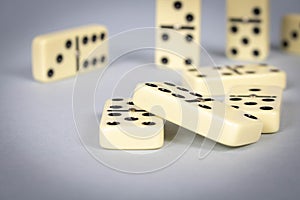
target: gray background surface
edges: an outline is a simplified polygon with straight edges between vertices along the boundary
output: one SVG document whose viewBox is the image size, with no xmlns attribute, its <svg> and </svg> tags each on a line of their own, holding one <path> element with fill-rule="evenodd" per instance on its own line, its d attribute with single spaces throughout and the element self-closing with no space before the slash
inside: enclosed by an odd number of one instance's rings
<svg viewBox="0 0 300 200">
<path fill-rule="evenodd" d="M 236 149 L 232 149 L 217 145 L 209 156 L 201 160 L 197 157 L 203 137 L 196 136 L 194 142 L 181 158 L 167 168 L 151 173 L 136 175 L 118 172 L 97 162 L 84 148 L 77 135 L 72 112 L 72 94 L 74 78 L 47 85 L 34 82 L 31 73 L 31 40 L 37 35 L 61 29 L 93 23 L 105 24 L 112 35 L 129 29 L 154 26 L 155 2 L 138 0 L 126 1 L 72 1 L 62 0 L 58 1 L 36 0 L 19 1 L 15 0 L 5 0 L 0 3 L 1 60 L 0 87 L 1 96 L 0 113 L 0 199 L 155 199 L 298 199 L 300 194 L 300 166 L 299 153 L 300 149 L 299 122 L 299 89 L 300 85 L 299 72 L 300 57 L 281 53 L 277 48 L 279 39 L 280 21 L 283 14 L 290 12 L 300 12 L 300 0 L 271 0 L 272 14 L 272 42 L 273 50 L 267 62 L 275 65 L 286 71 L 288 76 L 288 86 L 284 93 L 281 129 L 279 133 L 272 135 L 266 135 L 256 144 Z M 226 59 L 223 54 L 225 43 L 225 0 L 203 0 L 202 43 L 217 64 L 237 63 Z M 122 64 L 130 65 L 130 58 Z M 99 101 L 100 106 L 105 102 Z"/>
</svg>

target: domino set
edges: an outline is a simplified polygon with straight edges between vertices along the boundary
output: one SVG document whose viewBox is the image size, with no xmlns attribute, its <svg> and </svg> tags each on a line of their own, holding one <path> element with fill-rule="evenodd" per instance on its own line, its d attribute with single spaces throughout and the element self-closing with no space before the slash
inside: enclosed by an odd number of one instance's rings
<svg viewBox="0 0 300 200">
<path fill-rule="evenodd" d="M 145 82 L 137 85 L 132 98 L 114 98 L 107 100 L 104 106 L 99 127 L 99 145 L 106 149 L 138 150 L 157 149 L 163 147 L 165 130 L 163 125 L 166 120 L 216 142 L 227 146 L 234 147 L 248 145 L 259 141 L 261 134 L 274 133 L 280 130 L 280 118 L 283 91 L 286 87 L 286 73 L 278 68 L 265 64 L 249 64 L 229 66 L 215 66 L 198 68 L 200 64 L 200 42 L 201 0 L 157 0 L 156 9 L 156 39 L 155 62 L 159 68 L 164 67 L 171 69 L 178 70 L 182 73 L 182 86 L 168 81 L 164 82 Z M 101 68 L 108 64 L 108 32 L 106 27 L 98 25 L 87 26 L 39 36 L 34 39 L 32 45 L 32 59 L 33 77 L 38 81 L 46 83 L 56 81 L 73 76 L 79 73 Z M 249 61 L 260 61 L 268 57 L 269 51 L 269 0 L 227 0 L 227 37 L 226 54 L 228 58 Z M 285 52 L 300 53 L 300 15 L 292 14 L 284 17 L 282 23 L 282 47 Z M 225 96 L 224 102 L 217 100 L 214 96 Z"/>
</svg>

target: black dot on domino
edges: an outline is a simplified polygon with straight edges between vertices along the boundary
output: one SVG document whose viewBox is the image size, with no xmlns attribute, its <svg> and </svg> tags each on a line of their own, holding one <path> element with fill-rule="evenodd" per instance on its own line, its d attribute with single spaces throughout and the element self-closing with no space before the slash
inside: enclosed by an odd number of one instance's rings
<svg viewBox="0 0 300 200">
<path fill-rule="evenodd" d="M 185 92 L 188 92 L 189 90 L 185 88 L 181 87 L 177 87 L 177 89 Z"/>
<path fill-rule="evenodd" d="M 142 124 L 147 126 L 151 126 L 157 124 L 154 122 L 143 122 Z"/>
<path fill-rule="evenodd" d="M 185 61 L 185 65 L 191 65 L 192 63 L 192 59 L 188 58 L 186 59 L 185 59 L 184 63 Z"/>
<path fill-rule="evenodd" d="M 134 103 L 132 102 L 127 102 L 128 105 L 134 105 Z"/>
<path fill-rule="evenodd" d="M 255 7 L 253 10 L 253 14 L 257 16 L 261 14 L 261 9 L 259 7 Z"/>
<path fill-rule="evenodd" d="M 119 113 L 110 113 L 107 115 L 112 116 L 121 116 L 123 114 Z"/>
<path fill-rule="evenodd" d="M 123 101 L 125 99 L 119 98 L 116 98 L 112 99 L 112 101 Z"/>
<path fill-rule="evenodd" d="M 296 31 L 292 31 L 291 34 L 291 38 L 293 39 L 297 39 L 298 37 L 298 32 Z"/>
<path fill-rule="evenodd" d="M 199 104 L 199 107 L 206 109 L 212 109 L 210 106 Z"/>
<path fill-rule="evenodd" d="M 47 73 L 47 75 L 49 78 L 53 77 L 54 73 L 54 70 L 53 69 L 49 69 Z"/>
<path fill-rule="evenodd" d="M 256 49 L 253 51 L 253 56 L 258 57 L 260 56 L 260 51 Z"/>
<path fill-rule="evenodd" d="M 271 69 L 270 72 L 276 72 L 274 73 L 279 72 L 281 71 L 278 69 Z"/>
<path fill-rule="evenodd" d="M 236 98 L 230 98 L 230 101 L 241 101 L 242 99 L 243 98 L 239 98 L 235 97 Z"/>
<path fill-rule="evenodd" d="M 289 46 L 289 42 L 287 40 L 283 40 L 282 43 L 282 47 L 287 48 Z"/>
<path fill-rule="evenodd" d="M 92 65 L 93 63 L 94 67 L 97 63 L 97 59 L 95 57 L 92 61 Z"/>
<path fill-rule="evenodd" d="M 175 84 L 169 82 L 165 82 L 163 83 L 169 86 L 175 86 Z"/>
<path fill-rule="evenodd" d="M 102 55 L 104 56 L 101 56 L 100 61 L 102 63 L 104 63 L 106 59 L 106 56 Z"/>
<path fill-rule="evenodd" d="M 106 35 L 105 33 L 101 33 L 100 36 L 100 40 L 104 41 L 103 40 L 105 39 Z"/>
<path fill-rule="evenodd" d="M 233 55 L 237 55 L 238 54 L 238 50 L 236 48 L 232 48 L 231 51 L 232 56 Z"/>
<path fill-rule="evenodd" d="M 162 36 L 162 40 L 165 41 L 169 40 L 169 35 L 165 33 L 163 33 Z"/>
<path fill-rule="evenodd" d="M 168 64 L 168 58 L 164 57 L 161 59 L 162 64 Z"/>
<path fill-rule="evenodd" d="M 190 92 L 191 95 L 198 97 L 202 97 L 202 95 L 194 92 Z"/>
<path fill-rule="evenodd" d="M 242 38 L 242 44 L 247 45 L 249 44 L 249 39 L 245 37 L 246 38 Z"/>
<path fill-rule="evenodd" d="M 262 99 L 262 101 L 267 102 L 274 102 L 276 100 L 272 99 Z"/>
<path fill-rule="evenodd" d="M 249 106 L 256 105 L 258 104 L 255 102 L 245 102 L 244 104 Z"/>
<path fill-rule="evenodd" d="M 249 114 L 244 114 L 245 117 L 252 119 L 257 120 L 257 117 L 254 116 Z"/>
<path fill-rule="evenodd" d="M 255 71 L 245 71 L 246 74 L 255 74 Z"/>
<path fill-rule="evenodd" d="M 186 37 L 185 37 L 187 42 L 189 42 L 193 41 L 193 36 L 191 34 L 187 34 Z"/>
<path fill-rule="evenodd" d="M 57 63 L 62 63 L 63 59 L 63 55 L 61 54 L 59 54 L 56 59 Z"/>
<path fill-rule="evenodd" d="M 180 1 L 176 1 L 174 4 L 174 8 L 178 10 L 182 8 L 182 3 Z"/>
<path fill-rule="evenodd" d="M 97 40 L 97 35 L 95 33 L 92 37 L 92 42 L 94 42 L 94 44 Z"/>
<path fill-rule="evenodd" d="M 233 74 L 231 73 L 225 72 L 221 74 L 224 76 L 231 76 Z"/>
<path fill-rule="evenodd" d="M 159 87 L 157 85 L 150 83 L 146 83 L 144 84 L 150 87 Z"/>
<path fill-rule="evenodd" d="M 86 68 L 88 67 L 89 63 L 86 59 L 83 64 L 83 67 Z"/>
<path fill-rule="evenodd" d="M 112 105 L 114 106 L 110 106 L 110 108 L 115 109 L 119 109 L 123 107 L 118 105 Z"/>
<path fill-rule="evenodd" d="M 167 89 L 163 88 L 159 88 L 160 91 L 167 93 L 171 93 L 171 91 Z"/>
<path fill-rule="evenodd" d="M 121 124 L 118 122 L 107 122 L 107 125 L 114 126 Z"/>
<path fill-rule="evenodd" d="M 230 28 L 232 33 L 237 33 L 238 31 L 238 27 L 237 26 L 233 26 Z"/>
<path fill-rule="evenodd" d="M 239 106 L 233 105 L 230 107 L 236 108 L 234 109 L 239 109 Z"/>
<path fill-rule="evenodd" d="M 183 99 L 186 98 L 182 95 L 178 94 L 172 94 L 172 96 Z"/>
<path fill-rule="evenodd" d="M 258 88 L 252 88 L 250 89 L 249 90 L 249 91 L 256 92 L 258 92 L 262 90 Z"/>
<path fill-rule="evenodd" d="M 125 120 L 128 121 L 137 121 L 139 119 L 135 117 L 126 117 Z"/>
<path fill-rule="evenodd" d="M 264 106 L 259 108 L 262 110 L 273 110 L 273 107 L 269 106 Z"/>
<path fill-rule="evenodd" d="M 72 46 L 72 41 L 71 40 L 67 40 L 65 45 L 67 49 L 70 49 Z"/>
<path fill-rule="evenodd" d="M 260 34 L 260 32 L 261 32 L 259 27 L 254 27 L 253 29 L 253 33 L 256 35 Z"/>
<path fill-rule="evenodd" d="M 188 22 L 192 22 L 194 20 L 194 16 L 192 14 L 188 14 L 186 15 L 186 19 Z"/>
<path fill-rule="evenodd" d="M 82 42 L 85 46 L 88 42 L 88 37 L 86 36 L 84 36 L 82 40 Z"/>
<path fill-rule="evenodd" d="M 147 117 L 154 116 L 156 116 L 154 114 L 150 113 L 143 113 L 142 115 Z"/>
</svg>

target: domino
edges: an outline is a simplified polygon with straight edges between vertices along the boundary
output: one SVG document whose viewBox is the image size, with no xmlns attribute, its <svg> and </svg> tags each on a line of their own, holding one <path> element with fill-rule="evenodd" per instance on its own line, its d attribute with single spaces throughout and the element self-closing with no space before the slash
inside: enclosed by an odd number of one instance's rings
<svg viewBox="0 0 300 200">
<path fill-rule="evenodd" d="M 268 57 L 270 45 L 269 30 L 269 0 L 227 0 L 227 42 L 226 53 L 227 57 L 232 59 L 253 61 L 262 60 Z"/>
<path fill-rule="evenodd" d="M 286 73 L 273 66 L 262 64 L 258 65 L 245 65 L 225 66 L 205 67 L 198 69 L 193 68 L 187 69 L 183 71 L 183 84 L 189 87 L 194 91 L 202 94 L 208 96 L 219 96 L 227 94 L 231 88 L 240 85 L 252 85 L 254 82 L 256 85 L 267 86 L 275 86 L 279 87 L 283 89 L 286 87 Z"/>
<path fill-rule="evenodd" d="M 99 129 L 99 142 L 102 147 L 106 149 L 138 150 L 157 149 L 163 147 L 164 137 L 164 122 L 161 118 L 157 117 L 150 113 L 135 106 L 131 99 L 126 99 L 117 98 L 108 100 L 105 104 Z"/>
<path fill-rule="evenodd" d="M 281 35 L 282 41 L 282 49 L 287 52 L 296 54 L 300 54 L 300 14 L 291 14 L 284 16 L 284 17 L 282 21 Z"/>
<path fill-rule="evenodd" d="M 179 70 L 191 65 L 198 66 L 200 61 L 200 14 L 201 0 L 156 0 L 156 27 L 158 28 L 156 32 L 156 41 L 155 62 L 157 66 L 170 68 L 172 69 Z"/>
<path fill-rule="evenodd" d="M 38 36 L 32 41 L 32 58 L 33 76 L 37 81 L 44 82 L 51 82 L 74 76 L 79 72 L 89 71 L 93 69 L 103 67 L 107 64 L 108 52 L 108 47 L 107 42 L 104 42 L 108 36 L 107 30 L 104 26 L 94 25 L 88 25 L 90 26 L 81 27 Z"/>
<path fill-rule="evenodd" d="M 241 86 L 233 88 L 228 94 L 225 101 L 229 105 L 237 109 L 240 109 L 262 120 L 263 124 L 263 129 L 262 133 L 273 133 L 278 131 L 280 126 L 280 116 L 282 97 L 282 89 L 278 87 L 270 86 Z"/>
<path fill-rule="evenodd" d="M 233 147 L 245 145 L 253 143 L 259 140 L 263 124 L 260 120 L 255 117 L 240 110 L 238 110 L 226 104 L 204 96 L 200 94 L 192 92 L 187 89 L 172 83 L 164 82 L 166 83 L 147 83 L 139 84 L 136 88 L 133 97 L 133 102 L 139 107 L 180 126 L 222 144 Z"/>
</svg>

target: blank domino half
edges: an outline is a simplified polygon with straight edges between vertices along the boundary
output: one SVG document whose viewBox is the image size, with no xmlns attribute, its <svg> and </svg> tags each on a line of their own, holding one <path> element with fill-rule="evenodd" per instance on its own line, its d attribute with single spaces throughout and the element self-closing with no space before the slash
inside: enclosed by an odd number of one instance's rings
<svg viewBox="0 0 300 200">
<path fill-rule="evenodd" d="M 140 84 L 136 87 L 133 99 L 135 105 L 180 126 L 217 142 L 230 146 L 240 146 L 253 143 L 259 140 L 262 128 L 262 122 L 255 117 L 240 110 L 238 110 L 226 104 L 215 100 L 211 98 L 206 98 L 199 94 L 190 91 L 185 88 L 176 85 L 172 83 L 164 82 L 166 83 L 146 83 Z"/>
<path fill-rule="evenodd" d="M 198 66 L 200 61 L 200 26 L 201 0 L 156 0 L 156 25 L 157 29 L 156 34 L 156 48 L 155 63 L 159 66 L 167 67 L 173 69 L 182 69 L 190 65 Z"/>
<path fill-rule="evenodd" d="M 164 137 L 164 122 L 161 118 L 157 117 L 150 113 L 135 106 L 130 99 L 126 99 L 116 98 L 117 99 L 108 100 L 105 104 L 100 124 L 99 131 L 100 135 L 99 136 L 100 144 L 103 148 L 110 149 L 138 150 L 157 149 L 163 147 Z"/>
<path fill-rule="evenodd" d="M 36 80 L 43 82 L 50 82 L 55 81 L 69 77 L 74 76 L 79 72 L 87 71 L 105 66 L 107 62 L 108 52 L 108 43 L 103 41 L 107 38 L 107 30 L 104 26 L 94 25 L 87 26 L 71 29 L 39 36 L 34 39 L 32 45 L 32 55 L 33 75 Z"/>
<path fill-rule="evenodd" d="M 240 86 L 231 89 L 226 98 L 226 103 L 231 106 L 235 108 L 240 109 L 258 118 L 263 121 L 263 129 L 262 133 L 273 133 L 278 131 L 280 126 L 280 116 L 282 97 L 282 89 L 278 87 L 270 86 Z"/>
<path fill-rule="evenodd" d="M 248 60 L 252 61 L 265 59 L 268 55 L 270 46 L 269 29 L 269 0 L 227 0 L 227 48 L 226 53 L 229 58 L 241 60 Z"/>
<path fill-rule="evenodd" d="M 279 87 L 283 89 L 286 87 L 286 73 L 283 71 L 275 67 L 263 64 L 258 65 L 243 65 L 216 67 L 205 67 L 198 69 L 193 68 L 184 70 L 183 73 L 183 82 L 194 91 L 208 96 L 212 95 L 213 96 L 224 95 L 229 92 L 230 88 L 240 85 L 252 85 L 254 82 L 256 85 L 267 86 L 275 86 Z"/>
<path fill-rule="evenodd" d="M 284 17 L 282 21 L 281 35 L 282 39 L 282 47 L 284 51 L 297 54 L 300 54 L 300 14 L 291 14 L 284 16 Z"/>
</svg>

